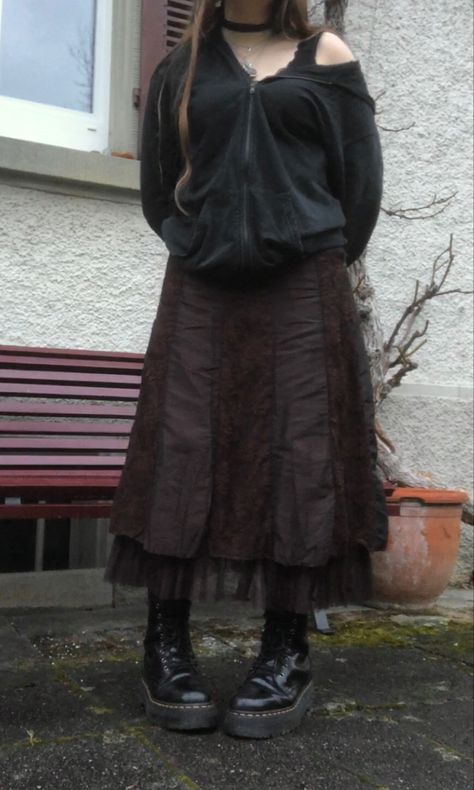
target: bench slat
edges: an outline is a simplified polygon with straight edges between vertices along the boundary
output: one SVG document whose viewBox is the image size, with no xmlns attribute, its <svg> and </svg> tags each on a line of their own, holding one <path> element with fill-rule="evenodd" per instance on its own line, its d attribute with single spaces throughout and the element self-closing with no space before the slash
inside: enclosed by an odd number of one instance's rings
<svg viewBox="0 0 474 790">
<path fill-rule="evenodd" d="M 126 457 L 122 455 L 98 456 L 78 455 L 50 455 L 38 454 L 37 456 L 31 455 L 27 456 L 23 455 L 6 455 L 0 456 L 0 467 L 12 469 L 17 468 L 40 467 L 53 466 L 57 468 L 66 467 L 80 468 L 85 467 L 104 467 L 117 468 L 122 467 Z"/>
<path fill-rule="evenodd" d="M 79 359 L 56 357 L 27 356 L 22 354 L 14 355 L 5 354 L 0 351 L 0 369 L 3 366 L 11 368 L 23 368 L 27 369 L 32 368 L 39 370 L 56 369 L 93 371 L 98 370 L 136 373 L 140 373 L 143 367 L 142 361 L 105 360 Z"/>
<path fill-rule="evenodd" d="M 56 417 L 56 416 L 71 417 L 92 417 L 122 419 L 134 417 L 136 411 L 135 407 L 129 406 L 94 405 L 49 403 L 19 402 L 11 401 L 0 401 L 0 414 L 5 415 L 9 415 L 34 416 L 38 415 Z"/>
<path fill-rule="evenodd" d="M 131 400 L 136 401 L 138 397 L 138 390 L 132 388 L 128 389 L 109 387 L 87 387 L 73 386 L 30 384 L 21 385 L 13 383 L 0 383 L 0 395 L 6 395 L 30 397 L 34 396 L 66 398 L 114 400 L 120 401 L 125 400 Z"/>
<path fill-rule="evenodd" d="M 55 468 L 46 470 L 42 469 L 20 470 L 12 470 L 0 469 L 0 490 L 15 489 L 28 489 L 30 485 L 35 488 L 52 486 L 61 488 L 71 486 L 83 488 L 95 487 L 106 488 L 117 485 L 121 475 L 121 470 L 97 469 L 93 470 L 83 469 L 72 469 L 68 470 Z"/>
<path fill-rule="evenodd" d="M 125 451 L 128 446 L 128 439 L 121 439 L 104 437 L 92 438 L 86 438 L 79 436 L 66 438 L 58 437 L 12 437 L 4 438 L 0 437 L 0 450 L 34 450 L 32 451 L 51 450 L 96 451 L 96 450 L 107 451 Z"/>
<path fill-rule="evenodd" d="M 143 369 L 144 354 L 140 354 L 72 349 L 30 348 L 0 345 L 0 519 L 11 519 L 77 517 L 108 517 L 124 463 L 137 402 Z M 25 500 L 15 504 L 15 499 Z"/>
<path fill-rule="evenodd" d="M 0 420 L 0 435 L 33 435 L 37 434 L 46 435 L 120 435 L 129 435 L 131 428 L 131 423 L 123 421 L 119 424 L 109 423 L 99 423 L 72 421 L 72 420 L 61 422 L 57 421 L 19 420 Z"/>
<path fill-rule="evenodd" d="M 0 369 L 0 382 L 10 382 L 18 384 L 26 382 L 28 387 L 30 382 L 37 382 L 51 384 L 69 382 L 77 383 L 82 385 L 91 386 L 98 384 L 105 386 L 128 386 L 136 388 L 140 386 L 141 377 L 130 374 L 91 373 L 87 372 L 55 371 L 35 371 L 15 369 Z"/>
<path fill-rule="evenodd" d="M 79 349 L 36 347 L 29 347 L 10 345 L 0 345 L 0 352 L 7 354 L 20 354 L 28 356 L 44 356 L 53 358 L 56 357 L 66 357 L 74 359 L 104 359 L 130 361 L 139 361 L 143 359 L 143 354 L 127 352 L 94 351 Z"/>
<path fill-rule="evenodd" d="M 48 518 L 78 518 L 82 517 L 97 518 L 105 518 L 109 516 L 111 511 L 111 503 L 103 502 L 105 503 L 66 503 L 11 505 L 4 505 L 0 504 L 0 519 L 25 519 Z"/>
<path fill-rule="evenodd" d="M 114 478 L 121 473 L 113 470 L 105 470 L 99 469 L 94 471 L 86 469 L 81 470 L 57 468 L 57 469 L 52 468 L 47 470 L 33 469 L 26 471 L 22 469 L 16 470 L 12 470 L 0 469 L 0 482 L 7 478 L 11 480 L 21 480 L 23 476 L 34 477 L 48 476 L 49 479 L 53 477 L 58 480 L 78 477 L 88 480 L 94 479 L 97 477 L 107 477 Z"/>
</svg>

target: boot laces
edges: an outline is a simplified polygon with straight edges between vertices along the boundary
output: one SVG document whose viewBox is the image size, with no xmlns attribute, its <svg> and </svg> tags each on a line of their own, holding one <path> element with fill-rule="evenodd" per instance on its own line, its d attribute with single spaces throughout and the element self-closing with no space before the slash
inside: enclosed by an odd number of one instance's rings
<svg viewBox="0 0 474 790">
<path fill-rule="evenodd" d="M 180 668 L 198 670 L 197 659 L 195 655 L 189 633 L 187 621 L 178 618 L 162 616 L 161 612 L 157 612 L 157 619 L 154 642 L 157 646 L 161 661 L 165 669 L 169 670 L 172 664 L 174 669 Z"/>
<path fill-rule="evenodd" d="M 268 667 L 268 663 L 273 661 L 281 666 L 284 665 L 286 659 L 292 650 L 296 629 L 295 623 L 291 623 L 287 625 L 266 622 L 263 630 L 259 654 L 255 657 L 249 669 L 248 678 L 260 672 L 263 667 Z"/>
</svg>

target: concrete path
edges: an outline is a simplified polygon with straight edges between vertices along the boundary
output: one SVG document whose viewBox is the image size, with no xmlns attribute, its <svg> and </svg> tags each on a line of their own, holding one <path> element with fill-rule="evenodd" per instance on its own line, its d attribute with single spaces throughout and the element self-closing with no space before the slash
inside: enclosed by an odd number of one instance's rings
<svg viewBox="0 0 474 790">
<path fill-rule="evenodd" d="M 115 609 L 0 611 L 0 790 L 181 790 L 230 790 L 237 788 L 268 790 L 358 790 L 372 787 L 381 790 L 470 790 L 472 786 L 472 590 L 449 591 L 431 609 L 414 611 L 376 607 L 335 608 L 328 613 L 334 633 L 326 636 L 311 630 L 312 661 L 317 688 L 315 702 L 297 731 L 266 741 L 229 738 L 220 731 L 182 734 L 161 729 L 146 722 L 137 696 L 146 610 L 144 602 Z M 258 646 L 261 614 L 241 603 L 193 606 L 193 639 L 202 667 L 213 687 L 222 711 Z"/>
</svg>

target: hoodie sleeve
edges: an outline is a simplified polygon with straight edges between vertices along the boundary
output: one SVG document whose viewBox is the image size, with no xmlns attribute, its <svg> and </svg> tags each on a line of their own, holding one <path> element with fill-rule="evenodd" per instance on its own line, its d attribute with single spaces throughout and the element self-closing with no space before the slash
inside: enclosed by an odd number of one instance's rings
<svg viewBox="0 0 474 790">
<path fill-rule="evenodd" d="M 140 190 L 142 210 L 149 225 L 161 239 L 161 225 L 172 209 L 174 188 L 180 172 L 180 156 L 177 125 L 173 116 L 169 82 L 166 78 L 170 64 L 170 57 L 168 54 L 157 66 L 151 78 L 144 113 L 141 139 Z"/>
<path fill-rule="evenodd" d="M 342 206 L 346 221 L 344 232 L 347 241 L 346 248 L 347 257 L 346 262 L 348 266 L 360 257 L 367 246 L 376 225 L 380 211 L 383 188 L 383 159 L 380 140 L 377 130 L 373 122 L 373 130 L 360 138 L 346 142 L 343 149 L 344 163 L 344 196 L 342 202 Z"/>
<path fill-rule="evenodd" d="M 383 187 L 383 162 L 381 145 L 375 118 L 375 102 L 370 93 L 359 61 L 347 61 L 327 68 L 330 80 L 321 74 L 318 89 L 319 109 L 327 158 L 327 174 L 330 191 L 339 200 L 345 219 L 343 231 L 346 242 L 346 263 L 348 267 L 361 256 L 368 244 L 378 219 L 381 204 Z M 321 82 L 327 82 L 323 89 Z"/>
<path fill-rule="evenodd" d="M 375 102 L 369 92 L 363 71 L 358 61 L 351 61 L 332 67 L 330 87 L 323 95 L 328 120 L 326 142 L 328 153 L 328 173 L 333 194 L 339 199 L 346 221 L 343 231 L 346 241 L 346 262 L 348 266 L 361 256 L 371 237 L 380 212 L 384 171 L 381 144 L 375 120 Z"/>
</svg>

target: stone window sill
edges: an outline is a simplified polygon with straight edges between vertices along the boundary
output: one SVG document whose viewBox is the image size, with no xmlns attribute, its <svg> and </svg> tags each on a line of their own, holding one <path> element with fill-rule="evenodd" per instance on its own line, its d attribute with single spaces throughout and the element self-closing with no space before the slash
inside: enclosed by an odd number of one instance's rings
<svg viewBox="0 0 474 790">
<path fill-rule="evenodd" d="M 37 189 L 97 199 L 108 199 L 129 202 L 139 201 L 139 162 L 133 159 L 93 152 L 87 152 L 4 137 L 0 139 L 0 182 L 20 187 Z"/>
</svg>

